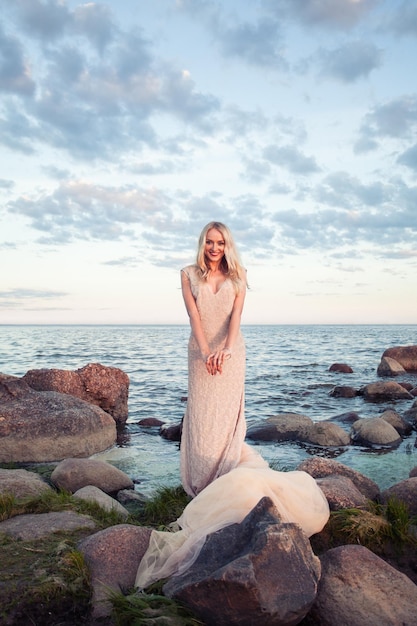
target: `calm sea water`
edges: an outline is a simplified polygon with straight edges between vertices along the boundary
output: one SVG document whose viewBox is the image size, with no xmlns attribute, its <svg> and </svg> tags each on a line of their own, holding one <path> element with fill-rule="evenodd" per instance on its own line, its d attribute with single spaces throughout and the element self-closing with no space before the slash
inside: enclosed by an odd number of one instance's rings
<svg viewBox="0 0 417 626">
<path fill-rule="evenodd" d="M 46 368 L 77 369 L 93 361 L 121 369 L 130 376 L 129 417 L 122 443 L 98 456 L 113 463 L 138 481 L 137 490 L 150 494 L 158 485 L 179 485 L 179 457 L 178 444 L 161 439 L 157 430 L 139 426 L 138 421 L 146 417 L 156 417 L 168 423 L 177 423 L 183 417 L 184 405 L 182 399 L 187 393 L 187 346 L 189 334 L 189 326 L 24 326 L 2 325 L 0 329 L 0 372 L 20 376 L 30 369 Z M 417 325 L 283 325 L 279 326 L 242 326 L 247 348 L 246 415 L 248 425 L 281 412 L 298 412 L 318 422 L 349 411 L 356 411 L 362 418 L 376 416 L 389 406 L 401 413 L 411 406 L 410 401 L 380 404 L 365 403 L 361 397 L 347 399 L 330 397 L 329 393 L 335 385 L 348 385 L 358 388 L 377 379 L 376 371 L 383 351 L 390 346 L 417 344 Z M 393 452 L 371 452 L 355 446 L 332 454 L 335 459 L 362 472 L 377 482 L 382 489 L 408 476 L 410 469 L 417 465 L 416 433 L 412 434 Z M 257 445 L 262 455 L 280 469 L 293 469 L 312 454 L 330 455 L 329 451 L 307 448 L 294 443 Z M 348 363 L 355 372 L 349 375 L 329 373 L 329 366 L 336 362 Z M 417 385 L 417 376 L 408 374 L 398 380 L 406 380 Z"/>
</svg>

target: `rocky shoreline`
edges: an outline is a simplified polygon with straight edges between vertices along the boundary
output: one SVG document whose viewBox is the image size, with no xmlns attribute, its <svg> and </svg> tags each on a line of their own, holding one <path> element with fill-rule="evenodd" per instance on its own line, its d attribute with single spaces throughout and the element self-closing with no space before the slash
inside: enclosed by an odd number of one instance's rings
<svg viewBox="0 0 417 626">
<path fill-rule="evenodd" d="M 285 523 L 268 498 L 264 498 L 243 521 L 210 536 L 199 559 L 189 571 L 164 583 L 162 594 L 184 604 L 206 625 L 294 624 L 319 625 L 349 624 L 353 626 L 376 624 L 417 626 L 417 467 L 413 468 L 408 478 L 382 491 L 372 480 L 334 460 L 314 456 L 297 467 L 314 477 L 329 502 L 331 517 L 324 530 L 307 541 L 296 524 Z M 21 378 L 0 375 L 1 453 L 0 463 L 16 465 L 0 469 L 0 497 L 3 503 L 0 536 L 7 542 L 28 542 L 28 550 L 36 550 L 32 541 L 45 541 L 56 533 L 83 531 L 84 537 L 77 544 L 89 571 L 91 585 L 89 608 L 81 623 L 114 624 L 113 605 L 108 592 L 124 594 L 133 588 L 137 568 L 149 542 L 151 526 L 142 524 L 132 511 L 144 505 L 129 476 L 107 463 L 88 457 L 102 445 L 101 428 L 115 444 L 117 428 L 127 417 L 127 380 L 117 372 L 95 363 L 85 367 L 96 372 L 86 385 L 81 373 L 41 370 Z M 415 386 L 386 379 L 407 372 L 417 373 L 417 345 L 390 349 L 383 354 L 377 374 L 385 379 L 358 389 L 336 388 L 331 393 L 360 393 L 366 402 L 381 402 L 381 417 L 366 420 L 349 413 L 316 425 L 305 416 L 288 413 L 270 418 L 248 431 L 248 438 L 263 440 L 292 440 L 330 448 L 357 444 L 393 448 L 405 437 L 411 437 L 417 428 L 417 392 Z M 74 500 L 93 503 L 116 516 L 118 521 L 101 530 L 90 516 L 69 510 L 11 514 L 6 501 L 23 502 L 44 495 L 46 491 L 71 493 Z M 1 588 L 4 626 L 28 623 L 16 603 L 6 604 L 11 585 L 7 572 L 2 572 Z M 32 471 L 18 468 L 20 463 L 54 461 L 54 467 L 48 482 Z M 370 523 L 365 534 L 346 533 L 347 519 Z M 54 603 L 53 613 L 46 605 L 41 624 L 63 623 Z M 399 398 L 410 400 L 410 406 L 402 416 L 392 409 L 392 403 Z M 161 429 L 161 435 L 174 440 L 180 436 L 180 425 Z M 117 418 L 107 411 L 117 405 Z M 336 526 L 342 518 L 346 526 L 341 530 Z M 344 363 L 331 366 L 349 369 Z M 87 403 L 83 395 L 95 400 Z M 72 395 L 73 384 L 79 391 Z M 35 390 L 28 382 L 42 388 Z"/>
</svg>

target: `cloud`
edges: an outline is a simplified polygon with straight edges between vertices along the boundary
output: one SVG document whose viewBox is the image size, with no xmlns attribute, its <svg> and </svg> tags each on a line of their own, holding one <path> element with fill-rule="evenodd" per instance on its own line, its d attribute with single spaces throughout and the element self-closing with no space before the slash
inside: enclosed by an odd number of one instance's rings
<svg viewBox="0 0 417 626">
<path fill-rule="evenodd" d="M 288 63 L 285 58 L 284 49 L 278 21 L 264 18 L 255 23 L 241 22 L 235 25 L 231 25 L 217 21 L 214 29 L 222 53 L 227 57 L 235 57 L 252 65 L 271 68 L 278 70 L 288 70 Z"/>
<path fill-rule="evenodd" d="M 47 0 L 43 2 L 40 0 L 15 0 L 13 8 L 16 10 L 19 20 L 28 35 L 38 38 L 43 41 L 51 41 L 61 36 L 70 22 L 71 16 L 70 12 L 65 3 L 54 0 Z"/>
<path fill-rule="evenodd" d="M 397 162 L 400 164 L 404 165 L 417 172 L 417 144 L 416 144 L 404 152 L 398 157 Z"/>
<path fill-rule="evenodd" d="M 400 97 L 376 106 L 368 113 L 364 116 L 359 133 L 359 138 L 355 145 L 355 151 L 360 152 L 377 148 L 379 144 L 379 140 L 384 138 L 399 139 L 407 138 L 412 136 L 412 130 L 417 126 L 417 95 L 412 94 L 410 95 L 404 95 Z"/>
<path fill-rule="evenodd" d="M 352 83 L 359 79 L 368 77 L 371 72 L 382 65 L 382 50 L 376 47 L 374 44 L 361 41 L 351 41 L 343 45 L 336 49 L 330 50 L 320 49 L 316 56 L 320 67 L 319 72 L 321 76 L 335 78 L 346 83 Z"/>
<path fill-rule="evenodd" d="M 274 15 L 282 19 L 282 17 L 291 18 L 304 26 L 310 27 L 314 26 L 334 29 L 334 28 L 346 30 L 354 27 L 364 18 L 365 18 L 371 9 L 379 4 L 379 0 L 263 0 L 262 5 Z"/>
<path fill-rule="evenodd" d="M 35 83 L 31 76 L 29 65 L 24 56 L 23 48 L 19 41 L 16 37 L 6 35 L 0 24 L 0 91 L 18 94 L 22 96 L 29 96 L 33 94 L 35 89 Z"/>
<path fill-rule="evenodd" d="M 296 147 L 288 145 L 282 146 L 269 145 L 264 149 L 263 154 L 264 158 L 271 163 L 286 169 L 295 174 L 307 175 L 321 171 L 319 166 L 318 166 L 314 157 L 306 156 Z"/>
<path fill-rule="evenodd" d="M 13 288 L 15 289 L 4 290 L 0 290 L 0 309 L 10 309 L 23 308 L 27 309 L 31 302 L 39 300 L 48 300 L 65 297 L 68 293 L 60 291 L 31 289 L 23 288 Z"/>
<path fill-rule="evenodd" d="M 417 36 L 417 6 L 414 0 L 404 0 L 399 6 L 397 11 L 388 17 L 385 21 L 385 26 L 390 30 L 399 35 L 404 35 Z"/>
</svg>

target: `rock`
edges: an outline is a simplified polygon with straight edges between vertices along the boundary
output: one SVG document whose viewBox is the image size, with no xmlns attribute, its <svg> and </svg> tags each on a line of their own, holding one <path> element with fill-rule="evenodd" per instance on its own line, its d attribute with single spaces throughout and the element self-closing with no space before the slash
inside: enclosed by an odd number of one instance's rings
<svg viewBox="0 0 417 626">
<path fill-rule="evenodd" d="M 357 390 L 352 387 L 348 386 L 336 386 L 330 391 L 329 395 L 332 397 L 351 398 L 352 398 L 357 396 L 358 394 Z"/>
<path fill-rule="evenodd" d="M 145 495 L 141 493 L 135 491 L 131 489 L 123 489 L 117 492 L 116 498 L 119 502 L 124 505 L 134 504 L 144 506 L 150 499 Z"/>
<path fill-rule="evenodd" d="M 92 604 L 92 618 L 97 619 L 110 616 L 113 606 L 109 600 L 109 592 L 125 593 L 134 587 L 137 570 L 141 560 L 148 547 L 151 529 L 127 524 L 122 524 L 107 528 L 88 537 L 78 544 L 78 548 L 83 554 L 90 571 L 93 591 Z"/>
<path fill-rule="evenodd" d="M 388 357 L 393 359 L 397 361 L 406 371 L 413 372 L 417 371 L 417 345 L 413 345 L 409 346 L 403 346 L 391 347 L 384 351 L 382 357 Z"/>
<path fill-rule="evenodd" d="M 330 366 L 329 370 L 330 372 L 349 373 L 353 373 L 353 369 L 348 365 L 343 363 L 335 363 Z"/>
<path fill-rule="evenodd" d="M 71 371 L 56 369 L 40 369 L 28 371 L 22 378 L 32 388 L 38 391 L 54 391 L 74 396 L 94 405 L 98 406 L 111 415 L 117 423 L 124 425 L 128 416 L 128 405 L 129 377 L 121 369 L 105 366 L 98 363 L 91 363 L 75 371 Z"/>
<path fill-rule="evenodd" d="M 392 426 L 393 426 L 400 436 L 404 437 L 410 435 L 412 431 L 412 425 L 404 419 L 395 411 L 391 409 L 386 409 L 380 416 L 380 418 L 388 422 Z"/>
<path fill-rule="evenodd" d="M 409 475 L 410 479 L 412 477 L 417 477 L 417 466 L 416 466 L 410 470 Z"/>
<path fill-rule="evenodd" d="M 413 397 L 403 386 L 396 382 L 390 381 L 388 382 L 378 382 L 369 384 L 360 389 L 359 394 L 363 396 L 366 401 L 373 402 L 380 402 L 390 400 L 394 400 L 413 399 Z"/>
<path fill-rule="evenodd" d="M 175 441 L 180 442 L 182 433 L 182 422 L 178 424 L 172 425 L 163 424 L 160 429 L 159 433 L 163 438 L 171 441 Z"/>
<path fill-rule="evenodd" d="M 17 499 L 40 496 L 43 492 L 52 491 L 51 487 L 37 474 L 23 469 L 0 469 L 0 494 L 3 495 L 7 493 L 11 494 Z"/>
<path fill-rule="evenodd" d="M 415 426 L 417 426 L 417 401 L 416 399 L 413 403 L 412 407 L 406 411 L 405 411 L 403 415 L 405 419 Z"/>
<path fill-rule="evenodd" d="M 381 361 L 377 369 L 377 376 L 395 376 L 406 373 L 406 371 L 398 361 L 389 357 L 382 357 Z"/>
<path fill-rule="evenodd" d="M 144 418 L 140 420 L 139 419 L 138 425 L 142 426 L 143 427 L 162 427 L 165 423 L 161 420 L 156 418 Z"/>
<path fill-rule="evenodd" d="M 109 448 L 116 442 L 116 426 L 112 417 L 101 409 L 75 397 L 52 391 L 41 392 L 33 390 L 23 379 L 9 379 L 0 382 L 0 409 L 2 418 L 0 422 L 0 462 L 32 462 L 59 461 L 67 457 L 85 457 Z"/>
<path fill-rule="evenodd" d="M 89 516 L 76 513 L 72 511 L 61 511 L 36 514 L 24 514 L 15 516 L 4 521 L 0 522 L 0 533 L 4 533 L 12 538 L 24 541 L 31 541 L 46 537 L 50 534 L 65 531 L 75 531 L 81 529 L 96 529 L 96 524 Z"/>
<path fill-rule="evenodd" d="M 95 459 L 80 459 L 68 458 L 58 464 L 52 473 L 51 480 L 56 487 L 72 493 L 88 485 L 93 485 L 108 494 L 115 493 L 122 489 L 133 489 L 133 483 L 130 477 L 120 470 L 109 463 Z"/>
<path fill-rule="evenodd" d="M 351 412 L 347 412 L 339 415 L 334 416 L 329 419 L 332 421 L 337 421 L 346 424 L 350 424 L 359 419 L 360 419 L 360 415 L 356 412 L 352 411 Z"/>
<path fill-rule="evenodd" d="M 334 475 L 350 478 L 353 483 L 362 494 L 367 498 L 371 500 L 377 499 L 380 493 L 378 485 L 373 481 L 359 472 L 344 465 L 334 460 L 317 457 L 313 457 L 302 462 L 297 468 L 299 471 L 305 471 L 316 479 Z"/>
<path fill-rule="evenodd" d="M 332 446 L 345 446 L 350 444 L 350 437 L 348 433 L 336 424 L 326 421 L 314 423 L 308 434 L 307 442 L 314 444 L 327 447 Z"/>
<path fill-rule="evenodd" d="M 116 500 L 98 488 L 92 485 L 88 485 L 77 490 L 73 495 L 73 497 L 90 502 L 95 502 L 102 508 L 107 511 L 114 511 L 122 517 L 127 518 L 129 514 L 128 510 Z"/>
<path fill-rule="evenodd" d="M 172 577 L 163 587 L 164 594 L 183 603 L 208 626 L 251 626 L 257 624 L 298 624 L 307 613 L 315 599 L 320 572 L 320 561 L 313 553 L 306 536 L 298 525 L 282 522 L 279 514 L 269 498 L 263 498 L 240 524 L 234 524 L 214 533 L 208 537 L 196 561 L 184 574 Z"/>
<path fill-rule="evenodd" d="M 397 430 L 386 421 L 378 417 L 358 420 L 352 424 L 351 436 L 353 443 L 358 445 L 395 447 L 401 442 L 401 438 L 398 433 Z"/>
<path fill-rule="evenodd" d="M 301 414 L 291 413 L 283 413 L 268 418 L 259 423 L 250 427 L 247 432 L 247 438 L 254 440 L 287 441 L 304 441 L 308 440 L 309 431 L 313 425 L 313 421 L 308 417 Z"/>
<path fill-rule="evenodd" d="M 389 499 L 393 498 L 402 502 L 408 506 L 410 516 L 417 516 L 417 477 L 413 477 L 403 480 L 387 489 L 381 493 L 381 501 L 385 504 Z"/>
<path fill-rule="evenodd" d="M 307 618 L 306 625 L 335 626 L 341 625 L 358 626 L 417 626 L 417 586 L 406 576 L 395 569 L 365 547 L 357 545 L 345 545 L 330 550 L 321 556 L 322 576 L 319 584 L 317 598 Z"/>
<path fill-rule="evenodd" d="M 316 482 L 323 492 L 328 502 L 331 511 L 339 510 L 347 508 L 367 508 L 368 499 L 359 491 L 350 478 L 340 475 L 331 475 L 326 477 L 316 479 Z"/>
</svg>

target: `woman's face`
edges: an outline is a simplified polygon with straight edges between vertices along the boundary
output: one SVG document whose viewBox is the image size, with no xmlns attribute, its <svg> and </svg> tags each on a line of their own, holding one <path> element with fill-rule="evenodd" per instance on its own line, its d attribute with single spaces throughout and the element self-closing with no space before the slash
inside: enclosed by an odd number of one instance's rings
<svg viewBox="0 0 417 626">
<path fill-rule="evenodd" d="M 205 255 L 208 260 L 214 262 L 220 262 L 224 255 L 225 246 L 225 242 L 222 234 L 216 229 L 212 227 L 207 233 L 205 247 Z"/>
</svg>

